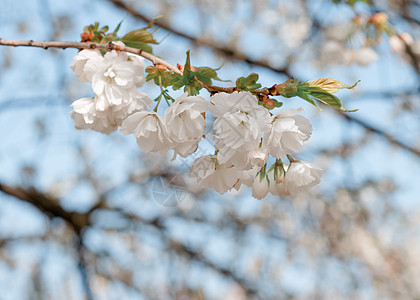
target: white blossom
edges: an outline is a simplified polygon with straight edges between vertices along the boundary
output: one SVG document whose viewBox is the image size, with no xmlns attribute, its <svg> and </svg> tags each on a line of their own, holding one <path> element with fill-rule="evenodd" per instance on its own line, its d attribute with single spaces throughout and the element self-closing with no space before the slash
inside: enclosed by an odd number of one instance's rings
<svg viewBox="0 0 420 300">
<path fill-rule="evenodd" d="M 284 183 L 286 191 L 291 194 L 295 194 L 299 191 L 308 189 L 318 184 L 319 184 L 322 171 L 322 169 L 310 162 L 304 161 L 293 161 L 289 166 L 285 175 Z"/>
<path fill-rule="evenodd" d="M 240 149 L 234 149 L 227 147 L 220 147 L 219 149 L 217 144 L 216 147 L 218 150 L 217 154 L 217 158 L 220 163 L 234 165 L 239 168 L 243 170 L 248 170 L 256 167 L 260 168 L 264 166 L 268 158 L 268 153 L 264 147 L 257 144 L 257 143 L 253 144 L 249 144 L 245 145 Z"/>
<path fill-rule="evenodd" d="M 271 118 L 267 110 L 258 104 L 257 98 L 249 92 L 235 92 L 231 94 L 223 93 L 219 93 L 212 97 L 210 108 L 210 112 L 217 117 L 213 126 L 215 133 L 213 136 L 216 142 L 216 147 L 218 150 L 218 160 L 222 163 L 232 162 L 236 160 L 235 165 L 239 162 L 243 164 L 248 160 L 246 156 L 247 152 L 257 149 L 260 145 L 263 131 L 268 129 Z"/>
<path fill-rule="evenodd" d="M 264 145 L 272 156 L 276 158 L 283 158 L 286 154 L 300 151 L 305 141 L 307 141 L 311 135 L 312 131 L 312 127 L 308 119 L 297 114 L 304 109 L 298 108 L 300 109 L 295 109 L 283 110 L 273 116 L 271 130 L 264 135 L 263 140 Z"/>
<path fill-rule="evenodd" d="M 241 170 L 231 165 L 223 165 L 219 164 L 215 155 L 206 155 L 198 158 L 190 165 L 190 171 L 189 176 L 196 179 L 199 184 L 204 187 L 211 188 L 215 189 L 218 193 L 223 194 L 234 187 L 238 182 L 242 172 Z"/>
<path fill-rule="evenodd" d="M 398 53 L 402 52 L 405 48 L 404 42 L 396 35 L 393 35 L 389 37 L 389 42 L 390 48 L 393 53 Z"/>
<path fill-rule="evenodd" d="M 246 152 L 245 156 L 245 160 L 246 164 L 250 164 L 249 165 L 262 167 L 267 161 L 268 157 L 268 153 L 265 148 L 266 147 L 257 147 L 259 148 L 252 149 Z"/>
<path fill-rule="evenodd" d="M 406 44 L 410 46 L 413 45 L 414 41 L 413 37 L 408 33 L 407 32 L 403 32 L 399 34 L 399 36 L 402 40 Z"/>
<path fill-rule="evenodd" d="M 354 52 L 354 61 L 358 64 L 362 66 L 366 66 L 378 60 L 379 56 L 376 51 L 369 47 L 363 47 L 356 52 Z"/>
<path fill-rule="evenodd" d="M 138 146 L 139 146 L 140 150 L 146 153 L 151 152 L 159 152 L 164 155 L 171 147 L 171 142 L 167 136 L 164 122 L 162 117 L 154 111 L 140 111 L 131 115 L 124 120 L 121 126 L 120 130 L 124 135 L 132 134 L 136 137 Z"/>
<path fill-rule="evenodd" d="M 146 94 L 142 92 L 135 91 L 128 101 L 125 101 L 118 105 L 111 106 L 110 109 L 114 117 L 117 121 L 118 125 L 121 125 L 122 123 L 127 117 L 136 112 L 145 110 L 149 108 L 153 104 L 153 100 Z"/>
<path fill-rule="evenodd" d="M 95 108 L 95 98 L 81 98 L 81 99 L 74 101 L 71 106 L 73 107 L 72 117 L 75 121 L 75 127 L 78 129 L 92 129 L 96 131 L 108 134 L 116 130 L 118 126 L 117 122 L 114 120 L 112 118 L 108 112 L 97 111 Z"/>
<path fill-rule="evenodd" d="M 347 50 L 343 43 L 338 41 L 328 39 L 321 47 L 320 53 L 320 57 L 319 61 L 322 65 L 326 64 L 328 65 L 343 64 L 347 64 L 351 62 L 352 56 L 351 52 Z"/>
<path fill-rule="evenodd" d="M 97 50 L 88 50 L 86 49 L 81 51 L 74 57 L 72 64 L 71 63 L 70 67 L 81 82 L 87 81 L 91 81 L 90 80 L 93 75 L 93 71 L 91 69 L 89 72 L 85 70 L 85 66 L 88 60 L 92 59 L 93 58 L 97 58 L 102 57 L 102 54 Z"/>
<path fill-rule="evenodd" d="M 310 19 L 306 18 L 301 18 L 301 19 L 293 21 L 292 20 L 286 23 L 280 28 L 279 33 L 283 41 L 287 47 L 292 48 L 296 48 L 302 45 L 303 41 L 309 34 L 311 30 L 312 23 Z"/>
<path fill-rule="evenodd" d="M 223 93 L 225 92 L 218 93 L 211 97 L 210 112 L 216 117 L 220 117 L 227 113 L 232 113 L 240 111 L 245 113 L 254 115 L 255 117 L 260 116 L 268 116 L 268 111 L 264 108 L 258 104 L 258 99 L 254 95 L 249 92 L 243 92 Z"/>
<path fill-rule="evenodd" d="M 108 134 L 116 130 L 128 116 L 135 112 L 143 110 L 149 107 L 153 102 L 147 94 L 139 92 L 137 92 L 130 102 L 124 102 L 119 105 L 112 106 L 103 111 L 96 110 L 97 102 L 102 102 L 102 96 L 97 96 L 93 98 L 84 98 L 74 101 L 71 106 L 73 106 L 72 117 L 75 121 L 75 127 L 78 129 L 91 129 Z"/>
<path fill-rule="evenodd" d="M 197 96 L 188 96 L 186 93 L 180 97 L 166 109 L 164 116 L 164 120 L 166 127 L 168 137 L 170 138 L 173 144 L 172 146 L 176 157 L 176 153 L 183 157 L 186 157 L 196 151 L 199 142 L 203 136 L 205 127 L 205 120 L 202 114 L 209 109 L 209 103 L 204 98 Z"/>
<path fill-rule="evenodd" d="M 216 132 L 214 136 L 218 143 L 233 149 L 238 149 L 246 144 L 253 143 L 259 143 L 262 135 L 260 128 L 260 120 L 255 118 L 254 116 L 240 111 L 232 113 L 227 113 L 220 117 L 215 120 L 213 127 Z"/>
<path fill-rule="evenodd" d="M 135 58 L 129 56 L 124 52 L 118 52 L 115 50 L 106 53 L 105 56 L 95 57 L 88 60 L 84 68 L 86 74 L 90 76 L 88 80 L 92 81 L 92 88 L 96 95 L 104 95 L 103 102 L 98 102 L 96 109 L 99 110 L 103 110 L 107 109 L 109 105 L 118 105 L 122 103 L 124 99 L 130 99 L 137 87 L 141 86 L 144 82 L 144 65 L 141 57 Z"/>
<path fill-rule="evenodd" d="M 257 173 L 260 171 L 261 167 L 257 166 L 255 166 L 248 170 L 242 170 L 239 179 L 235 184 L 233 187 L 234 188 L 238 191 L 242 184 L 247 185 L 245 186 L 251 187 L 253 183 L 253 181 Z"/>
<path fill-rule="evenodd" d="M 289 193 L 286 189 L 286 187 L 284 181 L 284 174 L 282 177 L 280 181 L 281 182 L 276 182 L 275 178 L 274 173 L 275 170 L 273 170 L 267 173 L 269 181 L 270 181 L 269 192 L 273 195 L 278 195 L 283 197 L 289 195 Z M 287 166 L 283 165 L 283 167 L 286 171 L 287 170 Z"/>
</svg>

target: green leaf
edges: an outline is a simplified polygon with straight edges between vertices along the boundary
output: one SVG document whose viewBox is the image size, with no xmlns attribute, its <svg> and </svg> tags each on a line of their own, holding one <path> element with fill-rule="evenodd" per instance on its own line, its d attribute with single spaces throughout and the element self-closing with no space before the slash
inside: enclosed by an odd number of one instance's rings
<svg viewBox="0 0 420 300">
<path fill-rule="evenodd" d="M 257 83 L 258 78 L 259 80 L 259 75 L 255 73 L 252 73 L 246 77 L 242 77 L 238 78 L 236 82 L 236 86 L 238 90 L 249 91 L 251 91 L 257 89 L 261 87 L 261 84 Z"/>
<path fill-rule="evenodd" d="M 325 90 L 321 88 L 317 87 L 312 87 L 302 86 L 302 85 L 298 87 L 299 91 L 307 95 L 315 98 L 319 101 L 332 107 L 342 111 L 351 112 L 357 111 L 357 109 L 355 110 L 345 110 L 342 106 L 342 102 L 337 97 Z M 301 96 L 304 96 L 300 94 L 299 96 L 309 102 L 308 100 Z"/>
<path fill-rule="evenodd" d="M 124 43 L 129 42 L 143 43 L 152 44 L 159 44 L 154 39 L 152 33 L 148 32 L 144 29 L 138 29 L 130 32 L 123 36 L 121 39 Z"/>
<path fill-rule="evenodd" d="M 314 106 L 318 108 L 319 108 L 313 99 L 306 94 L 306 93 L 302 91 L 298 91 L 297 96 L 305 100 Z"/>
<path fill-rule="evenodd" d="M 302 84 L 302 86 L 310 86 L 322 88 L 324 90 L 330 93 L 334 93 L 341 89 L 353 89 L 360 81 L 361 80 L 358 81 L 354 84 L 350 86 L 342 83 L 339 81 L 332 78 L 321 78 L 315 80 L 309 81 Z"/>
<path fill-rule="evenodd" d="M 169 73 L 171 74 L 166 74 L 164 75 L 162 80 L 162 84 L 164 87 L 173 86 L 176 81 L 181 77 L 182 77 L 181 75 L 173 73 Z"/>
<path fill-rule="evenodd" d="M 203 87 L 203 86 L 200 81 L 197 80 L 193 80 L 191 84 L 185 85 L 184 90 L 184 92 L 187 92 L 190 96 L 194 96 L 199 94 L 199 92 Z"/>
<path fill-rule="evenodd" d="M 121 20 L 115 29 L 113 33 L 116 34 L 119 30 L 122 24 L 123 20 Z"/>
<path fill-rule="evenodd" d="M 299 80 L 295 79 L 290 79 L 288 80 L 282 84 L 276 85 L 276 90 L 278 94 L 284 97 L 289 98 L 297 96 L 299 84 Z"/>
<path fill-rule="evenodd" d="M 191 95 L 195 95 L 199 94 L 199 92 L 203 87 L 202 82 L 207 83 L 212 81 L 202 73 L 196 72 L 191 71 L 190 50 L 186 51 L 186 60 L 183 71 L 182 75 L 175 74 L 168 76 L 166 80 L 168 84 L 172 84 L 172 89 L 177 90 L 184 86 L 184 91 Z"/>
<path fill-rule="evenodd" d="M 184 76 L 178 76 L 180 77 L 176 77 L 174 81 L 173 86 L 172 85 L 173 90 L 177 90 L 186 85 L 187 83 L 188 85 L 188 81 L 186 81 Z"/>
<path fill-rule="evenodd" d="M 175 90 L 180 88 L 185 85 L 184 90 L 186 93 L 187 91 L 189 95 L 194 95 L 198 94 L 197 90 L 201 89 L 202 87 L 201 83 L 194 79 L 195 75 L 191 70 L 190 54 L 190 50 L 189 49 L 186 53 L 187 58 L 184 66 L 183 75 L 176 79 L 175 84 L 174 82 L 173 89 Z"/>
<path fill-rule="evenodd" d="M 191 71 L 190 54 L 190 50 L 189 49 L 186 53 L 187 59 L 186 57 L 186 62 L 184 66 L 183 75 L 187 80 L 187 83 L 190 79 Z"/>
<path fill-rule="evenodd" d="M 102 33 L 106 33 L 108 31 L 109 27 L 107 26 L 103 26 L 99 31 Z"/>
<path fill-rule="evenodd" d="M 275 107 L 281 107 L 283 104 L 283 102 L 279 102 L 279 101 L 273 99 L 273 101 L 275 105 Z"/>
<path fill-rule="evenodd" d="M 195 76 L 201 81 L 205 83 L 210 84 L 212 83 L 212 79 L 214 80 L 226 82 L 230 81 L 228 80 L 224 80 L 220 79 L 217 75 L 216 69 L 213 69 L 209 67 L 200 67 L 199 66 L 198 71 L 195 72 Z"/>
<path fill-rule="evenodd" d="M 324 103 L 325 104 L 329 105 L 337 109 L 342 109 L 342 104 L 340 100 L 335 96 L 327 91 L 317 87 L 310 87 L 307 91 L 309 95 Z"/>
<path fill-rule="evenodd" d="M 161 18 L 161 16 L 160 16 L 153 18 L 146 27 L 140 29 L 144 30 L 149 29 L 153 27 L 154 23 L 157 19 Z"/>
</svg>

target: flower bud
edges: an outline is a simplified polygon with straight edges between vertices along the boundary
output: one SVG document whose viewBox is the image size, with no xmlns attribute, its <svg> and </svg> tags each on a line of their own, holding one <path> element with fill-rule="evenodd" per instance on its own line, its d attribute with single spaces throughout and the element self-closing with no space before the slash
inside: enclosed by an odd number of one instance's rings
<svg viewBox="0 0 420 300">
<path fill-rule="evenodd" d="M 388 16 L 387 14 L 382 12 L 379 12 L 374 14 L 370 17 L 369 22 L 376 26 L 380 25 L 384 25 L 388 20 Z"/>
<path fill-rule="evenodd" d="M 267 194 L 269 190 L 269 180 L 267 174 L 263 172 L 259 172 L 254 179 L 252 187 L 252 196 L 259 200 L 265 197 Z"/>
<path fill-rule="evenodd" d="M 273 171 L 274 171 L 274 179 L 276 183 L 282 183 L 284 180 L 284 175 L 285 173 L 283 168 L 283 164 L 278 165 L 276 164 Z"/>
</svg>

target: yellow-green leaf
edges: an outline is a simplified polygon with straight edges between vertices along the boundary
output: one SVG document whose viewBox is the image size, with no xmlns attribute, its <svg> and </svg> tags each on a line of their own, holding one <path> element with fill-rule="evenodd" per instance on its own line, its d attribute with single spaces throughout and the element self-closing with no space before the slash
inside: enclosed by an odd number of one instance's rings
<svg viewBox="0 0 420 300">
<path fill-rule="evenodd" d="M 139 30 L 134 30 L 128 33 L 121 38 L 121 39 L 124 43 L 129 42 L 143 43 L 154 44 L 158 44 L 158 42 L 154 40 L 152 33 L 148 32 L 143 29 L 137 29 Z"/>
<path fill-rule="evenodd" d="M 322 78 L 310 81 L 309 81 L 302 84 L 303 86 L 314 87 L 318 87 L 330 93 L 334 93 L 341 89 L 352 89 L 357 85 L 360 80 L 358 81 L 353 85 L 348 85 L 344 84 L 339 81 L 332 78 Z"/>
</svg>

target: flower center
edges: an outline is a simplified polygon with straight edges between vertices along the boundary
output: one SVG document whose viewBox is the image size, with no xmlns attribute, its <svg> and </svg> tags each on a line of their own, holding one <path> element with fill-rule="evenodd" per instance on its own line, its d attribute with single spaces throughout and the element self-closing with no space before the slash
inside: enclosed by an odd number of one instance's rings
<svg viewBox="0 0 420 300">
<path fill-rule="evenodd" d="M 116 77 L 116 75 L 111 66 L 110 68 L 108 68 L 104 74 L 104 76 L 109 78 L 112 79 Z"/>
</svg>

